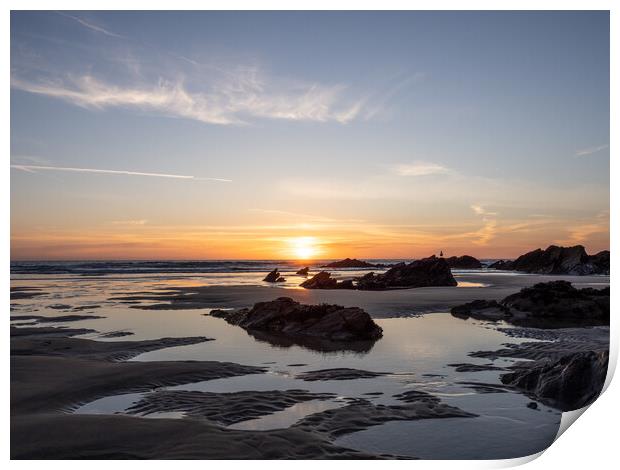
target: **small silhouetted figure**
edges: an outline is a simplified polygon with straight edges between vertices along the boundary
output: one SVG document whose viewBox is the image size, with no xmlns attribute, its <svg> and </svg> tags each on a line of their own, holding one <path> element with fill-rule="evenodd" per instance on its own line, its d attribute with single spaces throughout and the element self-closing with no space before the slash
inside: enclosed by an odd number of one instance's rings
<svg viewBox="0 0 620 470">
<path fill-rule="evenodd" d="M 440 251 L 440 257 L 441 257 L 445 256 L 443 255 L 443 251 Z"/>
</svg>

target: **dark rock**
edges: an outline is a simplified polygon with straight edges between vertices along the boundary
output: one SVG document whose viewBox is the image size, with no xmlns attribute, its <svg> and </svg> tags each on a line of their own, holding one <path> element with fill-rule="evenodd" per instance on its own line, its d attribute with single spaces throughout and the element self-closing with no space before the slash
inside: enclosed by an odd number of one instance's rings
<svg viewBox="0 0 620 470">
<path fill-rule="evenodd" d="M 279 272 L 277 268 L 276 268 L 268 274 L 263 280 L 265 282 L 269 282 L 273 283 L 278 282 L 285 282 L 285 278 L 282 277 Z"/>
<path fill-rule="evenodd" d="M 340 261 L 333 262 L 321 267 L 332 268 L 372 268 L 378 266 L 361 260 L 347 258 Z"/>
<path fill-rule="evenodd" d="M 361 290 L 378 290 L 394 288 L 406 288 L 440 286 L 454 286 L 458 285 L 452 274 L 449 266 L 445 259 L 432 256 L 431 257 L 414 261 L 408 264 L 400 263 L 394 266 L 383 274 L 369 273 L 357 279 L 357 288 Z"/>
<path fill-rule="evenodd" d="M 546 283 L 540 283 L 522 290 L 518 293 L 506 297 L 501 304 L 512 312 L 517 324 L 522 324 L 534 318 L 541 319 L 550 319 L 572 321 L 582 324 L 601 325 L 608 325 L 610 317 L 610 288 L 600 289 L 589 288 L 579 289 L 573 287 L 569 281 L 553 281 Z M 525 313 L 527 318 L 521 319 L 521 315 L 517 315 L 517 311 Z"/>
<path fill-rule="evenodd" d="M 327 369 L 303 372 L 294 378 L 306 381 L 344 380 L 350 380 L 368 378 L 373 378 L 387 374 L 384 372 L 376 372 L 347 368 L 336 368 L 332 369 Z"/>
<path fill-rule="evenodd" d="M 456 256 L 445 258 L 450 268 L 461 269 L 478 269 L 482 268 L 481 262 L 477 259 L 473 257 L 468 255 L 458 257 Z"/>
<path fill-rule="evenodd" d="M 538 405 L 537 403 L 532 401 L 533 402 L 529 402 L 526 406 L 531 409 L 535 410 L 538 409 Z"/>
<path fill-rule="evenodd" d="M 507 260 L 499 260 L 493 263 L 492 263 L 487 267 L 491 269 L 504 270 L 511 270 L 510 265 L 511 261 Z"/>
<path fill-rule="evenodd" d="M 340 281 L 336 284 L 336 288 L 341 289 L 355 289 L 355 287 L 352 279 L 348 279 L 346 280 Z"/>
<path fill-rule="evenodd" d="M 499 261 L 489 266 L 491 268 L 505 270 L 515 270 L 529 273 L 548 274 L 587 275 L 594 274 L 609 274 L 610 267 L 609 256 L 609 251 L 604 251 L 591 256 L 587 254 L 584 247 L 580 245 L 569 247 L 562 247 L 551 245 L 545 250 L 539 249 L 532 251 L 520 256 L 514 261 Z"/>
<path fill-rule="evenodd" d="M 341 342 L 367 340 L 376 340 L 382 337 L 382 330 L 364 310 L 355 307 L 347 308 L 336 305 L 303 305 L 287 297 L 282 297 L 273 301 L 256 303 L 251 309 L 243 309 L 235 311 L 226 311 L 216 310 L 211 312 L 212 315 L 223 318 L 228 322 L 252 332 L 256 331 L 282 335 L 290 337 L 302 337 L 317 338 Z"/>
<path fill-rule="evenodd" d="M 330 273 L 326 271 L 320 271 L 319 273 L 315 274 L 312 278 L 307 280 L 300 284 L 301 287 L 308 289 L 335 289 L 337 284 L 337 280 L 331 277 Z"/>
<path fill-rule="evenodd" d="M 332 278 L 330 273 L 326 271 L 320 271 L 319 273 L 315 274 L 312 278 L 307 280 L 300 284 L 301 287 L 308 289 L 354 289 L 355 287 L 352 280 L 337 281 L 335 278 Z"/>
<path fill-rule="evenodd" d="M 590 256 L 590 261 L 594 266 L 597 272 L 603 274 L 610 274 L 610 253 L 607 249 L 594 255 Z"/>
<path fill-rule="evenodd" d="M 509 296 L 499 302 L 493 301 L 478 300 L 452 308 L 451 312 L 453 316 L 460 318 L 473 318 L 479 320 L 497 321 L 503 320 L 512 324 L 526 327 L 553 328 L 577 326 L 587 326 L 608 325 L 610 320 L 610 291 L 609 287 L 599 290 L 590 288 L 576 289 L 568 281 L 553 281 L 546 283 L 539 283 L 523 289 L 518 293 Z"/>
<path fill-rule="evenodd" d="M 296 272 L 297 275 L 303 276 L 307 276 L 309 272 L 309 267 L 304 267 Z"/>
<path fill-rule="evenodd" d="M 510 315 L 510 310 L 494 300 L 490 301 L 482 300 L 474 300 L 474 301 L 454 307 L 451 310 L 452 315 L 459 318 L 473 318 L 479 320 L 489 320 L 493 321 L 502 320 L 506 320 Z"/>
<path fill-rule="evenodd" d="M 540 400 L 564 411 L 576 410 L 592 403 L 602 391 L 607 372 L 609 357 L 608 350 L 602 351 L 590 351 L 567 354 L 556 361 L 540 360 L 533 363 L 523 363 L 518 365 L 515 371 L 501 376 L 501 381 L 506 384 L 528 392 Z"/>
</svg>

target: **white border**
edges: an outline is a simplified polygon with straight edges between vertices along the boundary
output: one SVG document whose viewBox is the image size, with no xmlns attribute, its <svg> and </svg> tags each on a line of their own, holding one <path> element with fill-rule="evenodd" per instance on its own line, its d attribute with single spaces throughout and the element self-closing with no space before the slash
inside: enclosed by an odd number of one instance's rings
<svg viewBox="0 0 620 470">
<path fill-rule="evenodd" d="M 336 0 L 305 0 L 290 2 L 279 0 L 230 0 L 226 1 L 154 0 L 143 2 L 131 0 L 92 0 L 88 2 L 73 0 L 47 2 L 40 0 L 4 1 L 4 13 L 2 17 L 2 57 L 4 66 L 2 99 L 3 119 L 2 140 L 5 151 L 5 162 L 0 171 L 4 196 L 0 202 L 1 216 L 7 225 L 2 234 L 2 252 L 6 283 L 2 295 L 5 307 L 9 305 L 10 221 L 10 174 L 8 162 L 10 153 L 10 10 L 47 9 L 70 10 L 91 9 L 110 9 L 189 10 L 193 9 L 230 10 L 244 9 L 265 10 L 290 9 L 303 10 L 332 9 L 393 10 L 404 9 L 427 10 L 557 10 L 611 10 L 611 84 L 619 82 L 618 61 L 613 54 L 618 52 L 618 8 L 614 9 L 614 2 L 601 0 L 579 1 L 572 0 L 560 1 L 541 0 L 499 1 L 479 0 L 466 2 L 458 1 L 402 1 L 393 0 L 348 2 Z M 529 462 L 529 468 L 536 469 L 563 468 L 610 468 L 617 459 L 617 422 L 620 387 L 615 380 L 592 406 L 579 419 L 579 425 L 571 427 L 542 455 L 502 461 L 390 461 L 381 464 L 395 466 L 413 465 L 419 468 L 499 468 L 519 465 Z M 3 345 L 3 371 L 4 387 L 0 388 L 4 405 L 4 417 L 2 429 L 2 448 L 5 459 L 9 460 L 9 367 L 8 324 L 7 320 Z M 250 466 L 259 468 L 286 467 L 308 468 L 318 465 L 313 461 L 257 461 L 223 462 L 227 466 Z M 618 218 L 614 212 L 618 205 L 619 191 L 611 183 L 611 248 L 612 266 L 617 266 L 618 257 L 615 236 L 618 232 Z M 620 313 L 615 289 L 612 282 L 612 332 L 610 368 L 615 369 L 618 354 L 617 317 Z M 171 464 L 161 461 L 139 462 L 114 462 L 121 468 L 149 467 L 165 469 Z M 612 85 L 611 94 L 611 118 L 610 129 L 618 129 L 616 115 L 618 95 Z M 45 462 L 46 467 L 67 469 L 82 467 L 84 462 Z M 610 181 L 618 183 L 618 164 L 612 159 L 610 165 Z M 175 465 L 202 469 L 205 463 L 200 461 L 175 462 Z M 38 463 L 14 461 L 9 464 L 17 468 L 27 468 Z M 89 461 L 88 466 L 105 469 L 110 463 L 103 461 Z M 366 469 L 379 463 L 358 461 L 352 464 Z M 563 421 L 571 421 L 579 412 L 564 415 Z M 610 132 L 610 149 L 615 150 L 615 137 Z M 321 466 L 334 467 L 340 463 L 322 461 Z"/>
</svg>

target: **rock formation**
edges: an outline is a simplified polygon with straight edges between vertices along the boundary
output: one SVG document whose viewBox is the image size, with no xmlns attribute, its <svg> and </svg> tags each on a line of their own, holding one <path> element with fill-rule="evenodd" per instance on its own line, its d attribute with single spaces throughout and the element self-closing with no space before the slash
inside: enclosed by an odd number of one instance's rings
<svg viewBox="0 0 620 470">
<path fill-rule="evenodd" d="M 272 282 L 270 283 L 279 282 L 285 282 L 285 278 L 280 275 L 282 274 L 279 273 L 277 268 L 276 268 L 268 274 L 267 275 L 263 280 L 265 282 Z"/>
<path fill-rule="evenodd" d="M 588 255 L 583 246 L 579 245 L 571 247 L 562 247 L 551 245 L 546 250 L 539 249 L 532 251 L 520 256 L 514 261 L 499 261 L 489 266 L 491 268 L 503 270 L 512 270 L 540 274 L 561 274 L 578 275 L 601 274 L 609 274 L 610 268 L 609 251 L 602 251 L 594 255 Z"/>
<path fill-rule="evenodd" d="M 239 326 L 249 331 L 259 331 L 282 335 L 289 337 L 305 337 L 318 338 L 341 342 L 377 340 L 382 337 L 382 330 L 363 309 L 355 307 L 347 308 L 336 305 L 304 305 L 287 297 L 281 297 L 273 301 L 256 303 L 251 309 L 244 309 L 233 311 L 213 310 L 211 315 L 225 319 L 228 323 Z"/>
<path fill-rule="evenodd" d="M 304 267 L 296 272 L 297 275 L 303 276 L 307 276 L 309 272 L 309 267 Z"/>
<path fill-rule="evenodd" d="M 450 267 L 450 268 L 461 269 L 478 269 L 482 268 L 481 262 L 477 259 L 468 255 L 464 255 L 459 257 L 455 256 L 450 257 L 445 259 Z"/>
<path fill-rule="evenodd" d="M 330 263 L 321 267 L 329 268 L 371 268 L 379 266 L 361 260 L 346 258 L 346 259 Z"/>
<path fill-rule="evenodd" d="M 451 311 L 452 315 L 461 318 L 470 318 L 495 321 L 502 320 L 516 325 L 553 328 L 558 327 L 608 325 L 610 320 L 610 291 L 609 287 L 602 289 L 585 288 L 581 289 L 574 288 L 569 281 L 553 281 L 545 283 L 539 283 L 523 289 L 519 292 L 508 296 L 499 302 L 493 301 L 478 300 L 455 307 Z"/>
<path fill-rule="evenodd" d="M 378 290 L 394 288 L 406 288 L 440 286 L 456 286 L 457 283 L 452 274 L 449 266 L 445 259 L 433 256 L 431 257 L 414 261 L 408 264 L 404 263 L 400 263 L 394 266 L 382 274 L 369 273 L 357 279 L 357 288 L 361 290 Z"/>
<path fill-rule="evenodd" d="M 602 351 L 584 351 L 568 354 L 555 361 L 545 360 L 536 361 L 532 363 L 520 363 L 513 367 L 516 371 L 501 375 L 501 381 L 505 384 L 518 388 L 530 393 L 541 400 L 564 411 L 569 411 L 581 408 L 593 402 L 598 396 L 603 388 L 607 372 L 609 357 L 608 350 Z"/>
<path fill-rule="evenodd" d="M 351 280 L 338 281 L 334 278 L 332 278 L 330 273 L 326 271 L 321 271 L 309 279 L 300 284 L 301 287 L 308 289 L 354 289 L 353 281 Z"/>
</svg>

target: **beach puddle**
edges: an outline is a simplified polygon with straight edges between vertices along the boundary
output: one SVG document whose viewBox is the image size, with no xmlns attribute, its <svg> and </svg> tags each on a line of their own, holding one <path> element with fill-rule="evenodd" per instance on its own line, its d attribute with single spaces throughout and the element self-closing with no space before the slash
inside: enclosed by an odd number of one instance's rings
<svg viewBox="0 0 620 470">
<path fill-rule="evenodd" d="M 247 420 L 228 426 L 229 429 L 253 431 L 263 431 L 277 429 L 287 428 L 293 425 L 303 418 L 310 415 L 324 411 L 338 408 L 344 406 L 347 402 L 335 400 L 330 401 L 315 400 L 307 402 L 298 403 L 281 411 L 255 419 Z"/>
</svg>

